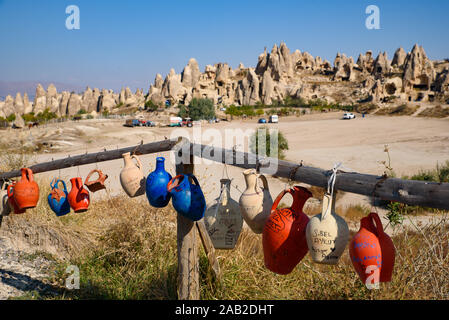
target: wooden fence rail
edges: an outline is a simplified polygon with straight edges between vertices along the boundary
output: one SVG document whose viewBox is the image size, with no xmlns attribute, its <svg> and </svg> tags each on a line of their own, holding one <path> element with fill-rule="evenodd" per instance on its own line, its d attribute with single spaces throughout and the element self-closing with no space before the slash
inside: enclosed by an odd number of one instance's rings
<svg viewBox="0 0 449 320">
<path fill-rule="evenodd" d="M 178 138 L 145 144 L 114 150 L 81 155 L 34 165 L 29 167 L 36 173 L 40 173 L 99 162 L 120 159 L 123 153 L 147 154 L 170 151 L 175 152 L 177 174 L 194 172 L 194 156 L 243 168 L 255 168 L 260 172 L 320 187 L 325 187 L 332 172 L 295 163 L 269 158 L 262 158 L 250 153 L 191 143 L 186 138 Z M 381 176 L 339 171 L 334 189 L 407 204 L 449 210 L 449 183 L 438 183 L 406 180 Z M 211 267 L 217 278 L 220 279 L 220 268 L 212 245 L 203 220 L 194 223 L 178 214 L 177 236 L 178 250 L 178 299 L 199 299 L 199 268 L 196 230 L 198 231 Z M 20 176 L 20 171 L 17 170 L 0 174 L 0 182 Z"/>
</svg>

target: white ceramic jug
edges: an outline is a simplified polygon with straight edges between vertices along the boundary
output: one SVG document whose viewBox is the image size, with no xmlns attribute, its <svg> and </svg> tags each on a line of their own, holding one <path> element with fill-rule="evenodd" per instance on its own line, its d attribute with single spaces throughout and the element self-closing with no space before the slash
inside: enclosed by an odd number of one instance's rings
<svg viewBox="0 0 449 320">
<path fill-rule="evenodd" d="M 237 242 L 241 232 L 243 224 L 243 219 L 240 212 L 239 204 L 230 197 L 230 188 L 231 180 L 227 179 L 220 180 L 221 186 L 221 190 L 219 198 L 214 201 L 211 205 L 208 205 L 205 214 L 205 224 L 212 242 L 216 249 L 233 249 Z"/>
<path fill-rule="evenodd" d="M 1 188 L 0 189 L 0 215 L 5 216 L 9 215 L 9 214 L 11 211 L 10 204 L 9 206 L 8 200 L 8 196 L 6 186 L 6 182 L 3 182 L 3 184 Z"/>
<path fill-rule="evenodd" d="M 323 199 L 322 212 L 319 214 L 311 218 L 307 226 L 306 233 L 307 242 L 311 256 L 314 262 L 324 264 L 328 264 L 332 265 L 337 264 L 340 257 L 344 251 L 349 239 L 349 229 L 347 224 L 344 219 L 339 216 L 335 213 L 335 202 L 336 192 L 332 196 L 326 192 Z"/>
<path fill-rule="evenodd" d="M 141 169 L 142 167 L 141 163 L 138 157 L 129 153 L 126 153 L 122 155 L 124 159 L 125 166 L 122 170 L 120 174 L 120 180 L 122 187 L 127 194 L 131 198 L 143 195 L 145 192 L 146 179 Z M 131 160 L 133 159 L 137 160 L 137 165 Z"/>
<path fill-rule="evenodd" d="M 262 233 L 266 222 L 271 212 L 271 208 L 273 204 L 273 200 L 270 193 L 266 176 L 257 174 L 255 169 L 248 169 L 243 172 L 246 183 L 246 189 L 241 196 L 239 201 L 242 217 L 254 233 L 258 234 Z M 260 188 L 257 183 L 258 179 L 261 179 L 263 183 L 263 189 Z"/>
</svg>

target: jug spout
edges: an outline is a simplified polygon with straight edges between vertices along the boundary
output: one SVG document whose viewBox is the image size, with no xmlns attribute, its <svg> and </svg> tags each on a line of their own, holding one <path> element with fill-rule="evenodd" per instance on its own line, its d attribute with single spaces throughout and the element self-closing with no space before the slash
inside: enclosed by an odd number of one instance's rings
<svg viewBox="0 0 449 320">
<path fill-rule="evenodd" d="M 156 170 L 165 170 L 165 158 L 161 157 L 158 157 L 156 160 Z"/>
<path fill-rule="evenodd" d="M 227 205 L 228 201 L 229 198 L 230 200 L 230 190 L 231 180 L 227 179 L 222 179 L 220 180 L 222 193 L 221 196 L 221 201 L 222 205 Z"/>
<path fill-rule="evenodd" d="M 257 180 L 257 175 L 256 170 L 252 169 L 248 169 L 243 172 L 243 176 L 244 175 L 247 188 L 255 191 L 258 193 Z"/>
</svg>

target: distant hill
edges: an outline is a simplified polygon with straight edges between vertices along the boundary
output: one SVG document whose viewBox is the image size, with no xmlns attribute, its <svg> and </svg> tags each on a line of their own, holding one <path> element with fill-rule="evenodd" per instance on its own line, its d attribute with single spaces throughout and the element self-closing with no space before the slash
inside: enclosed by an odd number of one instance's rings
<svg viewBox="0 0 449 320">
<path fill-rule="evenodd" d="M 78 93 L 85 91 L 85 87 L 77 85 L 56 82 L 42 81 L 20 81 L 16 82 L 4 81 L 0 81 L 0 100 L 4 100 L 7 95 L 10 95 L 14 98 L 18 91 L 23 95 L 26 91 L 30 99 L 34 99 L 36 88 L 39 83 L 46 89 L 50 83 L 53 83 L 59 92 L 63 91 L 67 91 L 71 92 L 74 91 Z"/>
</svg>

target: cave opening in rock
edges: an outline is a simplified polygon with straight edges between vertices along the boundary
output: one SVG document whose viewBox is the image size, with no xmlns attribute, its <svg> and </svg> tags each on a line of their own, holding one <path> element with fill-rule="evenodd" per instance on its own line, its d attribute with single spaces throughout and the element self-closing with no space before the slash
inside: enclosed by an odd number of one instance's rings
<svg viewBox="0 0 449 320">
<path fill-rule="evenodd" d="M 394 83 L 393 83 L 386 84 L 386 88 L 385 86 L 386 91 L 389 95 L 393 95 L 395 94 L 397 89 L 395 84 Z"/>
<path fill-rule="evenodd" d="M 412 88 L 419 90 L 428 90 L 429 88 L 427 84 L 416 84 L 412 86 L 414 87 Z"/>
</svg>

